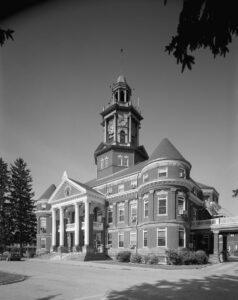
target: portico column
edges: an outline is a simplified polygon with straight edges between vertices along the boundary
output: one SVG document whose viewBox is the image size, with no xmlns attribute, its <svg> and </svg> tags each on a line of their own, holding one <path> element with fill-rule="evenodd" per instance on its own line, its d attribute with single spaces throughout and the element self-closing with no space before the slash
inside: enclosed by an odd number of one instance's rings
<svg viewBox="0 0 238 300">
<path fill-rule="evenodd" d="M 75 203 L 75 246 L 79 246 L 79 203 Z"/>
<path fill-rule="evenodd" d="M 85 231 L 84 242 L 84 246 L 88 246 L 89 244 L 89 202 L 87 199 L 85 202 Z"/>
<path fill-rule="evenodd" d="M 54 249 L 56 245 L 56 209 L 53 208 L 52 211 L 52 249 L 54 252 Z"/>
<path fill-rule="evenodd" d="M 219 231 L 213 231 L 213 253 L 214 257 L 217 262 L 219 261 Z"/>
<path fill-rule="evenodd" d="M 63 207 L 60 207 L 60 246 L 63 247 L 64 245 L 64 211 Z"/>
</svg>

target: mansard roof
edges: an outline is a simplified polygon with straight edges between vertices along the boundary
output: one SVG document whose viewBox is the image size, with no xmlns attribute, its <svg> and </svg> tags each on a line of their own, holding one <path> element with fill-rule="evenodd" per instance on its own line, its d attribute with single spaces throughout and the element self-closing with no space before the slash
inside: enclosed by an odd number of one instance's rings
<svg viewBox="0 0 238 300">
<path fill-rule="evenodd" d="M 53 193 L 56 189 L 56 186 L 53 184 L 51 184 L 46 190 L 39 198 L 38 200 L 48 200 Z"/>
<path fill-rule="evenodd" d="M 175 147 L 167 138 L 164 138 L 156 148 L 153 152 L 149 158 L 149 161 L 158 160 L 180 160 L 185 162 L 189 164 L 190 166 L 190 164 Z"/>
</svg>

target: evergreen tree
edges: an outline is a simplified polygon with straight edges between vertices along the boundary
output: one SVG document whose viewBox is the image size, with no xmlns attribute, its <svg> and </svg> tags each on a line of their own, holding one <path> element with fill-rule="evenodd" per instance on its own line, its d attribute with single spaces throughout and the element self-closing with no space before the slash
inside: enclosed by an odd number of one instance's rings
<svg viewBox="0 0 238 300">
<path fill-rule="evenodd" d="M 33 243 L 35 241 L 36 231 L 36 217 L 34 211 L 34 202 L 32 198 L 35 195 L 32 191 L 32 178 L 30 174 L 30 171 L 27 167 L 27 165 L 22 158 L 17 158 L 11 168 L 10 197 L 11 214 L 13 237 L 13 242 L 19 244 L 21 251 L 23 246 L 29 243 Z"/>
<path fill-rule="evenodd" d="M 9 228 L 8 205 L 8 201 L 9 201 L 8 197 L 9 185 L 9 172 L 8 168 L 7 163 L 4 162 L 2 158 L 0 158 L 0 252 L 5 249 L 6 245 L 9 244 L 9 237 L 10 235 Z"/>
</svg>

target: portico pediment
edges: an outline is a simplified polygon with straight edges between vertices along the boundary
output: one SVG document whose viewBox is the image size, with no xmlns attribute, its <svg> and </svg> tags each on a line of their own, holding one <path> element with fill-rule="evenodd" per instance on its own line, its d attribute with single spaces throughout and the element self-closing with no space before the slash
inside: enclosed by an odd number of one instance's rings
<svg viewBox="0 0 238 300">
<path fill-rule="evenodd" d="M 60 200 L 64 200 L 66 201 L 73 198 L 73 196 L 80 196 L 86 194 L 86 189 L 78 184 L 76 183 L 72 180 L 68 178 L 62 178 L 62 180 L 60 184 L 58 186 L 55 191 L 52 195 L 49 200 L 49 203 L 52 204 L 59 201 Z"/>
<path fill-rule="evenodd" d="M 85 200 L 85 196 L 89 201 L 93 202 L 95 201 L 103 204 L 105 202 L 104 195 L 103 195 L 95 190 L 84 184 L 68 177 L 66 172 L 64 172 L 61 183 L 58 186 L 55 191 L 50 198 L 49 201 L 50 204 L 54 204 L 66 202 L 71 202 L 77 197 L 77 201 L 81 199 L 82 201 Z"/>
</svg>

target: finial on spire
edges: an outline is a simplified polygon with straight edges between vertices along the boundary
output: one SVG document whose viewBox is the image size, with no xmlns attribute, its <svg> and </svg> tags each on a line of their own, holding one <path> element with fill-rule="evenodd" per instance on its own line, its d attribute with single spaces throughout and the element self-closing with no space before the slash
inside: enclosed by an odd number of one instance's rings
<svg viewBox="0 0 238 300">
<path fill-rule="evenodd" d="M 68 176 L 66 171 L 65 170 L 62 176 L 62 180 L 64 180 L 68 179 Z"/>
</svg>

